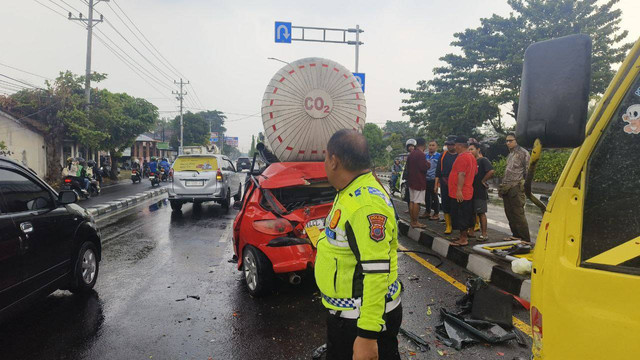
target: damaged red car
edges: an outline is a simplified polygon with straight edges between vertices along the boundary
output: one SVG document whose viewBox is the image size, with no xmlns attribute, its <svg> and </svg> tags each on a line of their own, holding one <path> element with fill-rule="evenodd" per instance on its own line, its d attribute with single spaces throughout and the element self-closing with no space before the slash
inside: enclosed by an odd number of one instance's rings
<svg viewBox="0 0 640 360">
<path fill-rule="evenodd" d="M 325 220 L 332 206 L 336 191 L 328 182 L 323 162 L 275 162 L 270 164 L 262 171 L 249 173 L 240 210 L 235 219 L 233 232 L 234 250 L 237 260 L 238 270 L 243 271 L 249 293 L 254 296 L 264 295 L 270 292 L 277 276 L 282 277 L 294 285 L 299 284 L 308 271 L 313 268 L 315 261 L 317 237 L 324 230 Z"/>
</svg>

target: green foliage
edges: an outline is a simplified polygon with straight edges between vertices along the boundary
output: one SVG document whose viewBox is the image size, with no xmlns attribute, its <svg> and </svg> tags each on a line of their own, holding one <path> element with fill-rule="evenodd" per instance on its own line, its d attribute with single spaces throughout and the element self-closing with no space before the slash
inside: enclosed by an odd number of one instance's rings
<svg viewBox="0 0 640 360">
<path fill-rule="evenodd" d="M 0 156 L 9 156 L 12 154 L 11 150 L 10 152 L 4 141 L 0 141 Z"/>
<path fill-rule="evenodd" d="M 216 110 L 193 113 L 189 111 L 183 115 L 183 130 L 184 146 L 203 146 L 209 143 L 210 129 L 214 132 L 218 132 L 221 142 L 226 129 L 223 125 L 227 117 L 221 112 Z M 174 135 L 170 140 L 170 146 L 175 149 L 178 149 L 180 144 L 180 116 L 176 116 L 170 123 L 170 125 L 174 131 Z"/>
<path fill-rule="evenodd" d="M 383 140 L 383 133 L 381 128 L 374 124 L 369 123 L 365 125 L 363 130 L 363 134 L 367 140 L 373 167 L 380 167 L 388 165 L 389 157 L 388 153 L 385 149 L 386 146 Z"/>
<path fill-rule="evenodd" d="M 621 11 L 612 7 L 620 0 L 609 0 L 599 6 L 599 0 L 507 0 L 513 11 L 506 17 L 495 15 L 481 19 L 481 26 L 454 34 L 452 45 L 458 48 L 456 52 L 445 55 L 441 59 L 446 65 L 434 69 L 434 80 L 418 82 L 416 89 L 400 89 L 401 92 L 409 95 L 400 109 L 411 118 L 412 123 L 426 128 L 428 134 L 444 136 L 451 133 L 472 135 L 478 126 L 489 123 L 498 134 L 505 134 L 509 129 L 505 126 L 498 110 L 500 106 L 511 108 L 509 115 L 515 118 L 517 114 L 519 90 L 525 49 L 534 42 L 580 33 L 591 35 L 593 42 L 591 97 L 603 93 L 614 74 L 611 65 L 622 61 L 632 44 L 623 42 L 628 35 L 627 31 L 620 31 Z"/>
<path fill-rule="evenodd" d="M 571 152 L 570 150 L 543 150 L 541 158 L 537 163 L 533 181 L 536 182 L 553 183 L 557 182 L 570 156 Z M 506 157 L 500 157 L 496 160 L 492 162 L 495 170 L 495 178 L 503 178 L 506 166 Z"/>
<path fill-rule="evenodd" d="M 253 156 L 256 151 L 256 142 L 255 135 L 252 135 L 252 138 L 250 150 L 249 149 L 248 155 L 249 157 L 253 157 Z"/>
</svg>

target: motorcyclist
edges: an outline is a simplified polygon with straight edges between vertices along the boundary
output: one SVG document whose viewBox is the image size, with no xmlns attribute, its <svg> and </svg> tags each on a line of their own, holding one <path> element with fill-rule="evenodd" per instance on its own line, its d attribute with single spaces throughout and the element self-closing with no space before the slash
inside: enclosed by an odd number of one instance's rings
<svg viewBox="0 0 640 360">
<path fill-rule="evenodd" d="M 145 158 L 143 161 L 142 168 L 143 172 L 142 175 L 143 177 L 147 176 L 148 178 L 149 164 L 148 162 Z"/>
<path fill-rule="evenodd" d="M 140 159 L 134 158 L 131 166 L 132 170 L 136 170 L 139 174 L 140 172 L 140 164 L 139 160 Z"/>
<path fill-rule="evenodd" d="M 90 181 L 88 177 L 87 176 L 87 170 L 86 161 L 83 159 L 78 159 L 78 171 L 76 176 L 80 179 L 80 183 L 81 182 L 83 187 L 82 191 L 87 193 L 90 185 Z"/>
<path fill-rule="evenodd" d="M 66 161 L 66 165 L 63 169 L 62 174 L 65 177 L 70 176 L 75 177 L 77 173 L 77 166 L 73 157 L 68 157 Z"/>
<path fill-rule="evenodd" d="M 152 157 L 150 162 L 148 164 L 149 169 L 150 173 L 157 173 L 158 167 L 157 159 L 154 157 Z"/>
<path fill-rule="evenodd" d="M 162 158 L 162 159 L 159 164 L 160 167 L 165 170 L 165 175 L 168 176 L 169 174 L 170 168 L 170 164 L 166 158 Z"/>
<path fill-rule="evenodd" d="M 92 178 L 96 180 L 97 181 L 100 186 L 101 184 L 103 179 L 102 174 L 98 166 L 96 161 L 92 160 L 88 160 L 88 165 L 91 170 L 92 174 Z"/>
</svg>

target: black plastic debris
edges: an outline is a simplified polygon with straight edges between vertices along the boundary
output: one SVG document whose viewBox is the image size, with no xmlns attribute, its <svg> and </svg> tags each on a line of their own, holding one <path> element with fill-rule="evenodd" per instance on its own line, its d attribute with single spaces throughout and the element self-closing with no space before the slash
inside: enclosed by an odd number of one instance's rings
<svg viewBox="0 0 640 360">
<path fill-rule="evenodd" d="M 474 295 L 471 311 L 471 317 L 474 319 L 483 320 L 498 324 L 506 328 L 512 328 L 512 322 L 513 313 L 512 304 L 512 298 L 510 295 L 503 293 L 492 287 L 487 286 L 478 289 Z"/>
<path fill-rule="evenodd" d="M 200 300 L 200 296 L 196 295 L 187 295 L 187 298 L 192 298 L 196 300 Z"/>
<path fill-rule="evenodd" d="M 466 345 L 471 345 L 480 341 L 471 334 L 463 329 L 457 326 L 449 320 L 443 318 L 443 323 L 435 328 L 436 332 L 435 331 L 436 336 L 441 342 L 447 346 L 454 348 L 459 351 Z"/>
<path fill-rule="evenodd" d="M 418 335 L 408 330 L 401 328 L 400 327 L 399 332 L 404 335 L 412 341 L 417 347 L 419 351 L 424 352 L 428 351 L 430 348 L 429 344 L 423 339 Z"/>
<path fill-rule="evenodd" d="M 454 327 L 457 331 L 461 331 L 465 334 L 464 338 L 469 337 L 476 340 L 492 344 L 501 343 L 510 340 L 515 339 L 517 335 L 512 331 L 507 331 L 499 325 L 488 321 L 470 319 L 466 319 L 459 315 L 452 314 L 441 308 L 441 314 L 443 318 L 443 321 L 448 321 L 450 326 Z"/>
</svg>

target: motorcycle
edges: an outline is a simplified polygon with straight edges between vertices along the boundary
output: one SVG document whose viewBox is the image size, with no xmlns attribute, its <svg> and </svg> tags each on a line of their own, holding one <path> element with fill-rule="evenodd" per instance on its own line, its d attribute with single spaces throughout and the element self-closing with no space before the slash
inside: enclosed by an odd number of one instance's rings
<svg viewBox="0 0 640 360">
<path fill-rule="evenodd" d="M 153 172 L 150 172 L 149 175 L 149 179 L 151 183 L 152 187 L 159 186 L 160 182 L 159 175 Z"/>
<path fill-rule="evenodd" d="M 78 196 L 86 199 L 100 194 L 100 186 L 96 180 L 90 180 L 89 190 L 84 190 L 83 185 L 81 178 L 77 177 L 70 176 L 66 176 L 63 181 L 64 181 L 62 188 L 64 190 L 68 190 L 76 192 Z"/>
<path fill-rule="evenodd" d="M 393 174 L 390 179 L 389 182 L 389 187 L 391 195 L 392 195 L 396 192 L 400 192 L 400 191 L 397 187 L 398 174 Z"/>
<path fill-rule="evenodd" d="M 166 182 L 168 179 L 168 175 L 164 168 L 160 169 L 160 180 L 164 182 Z"/>
<path fill-rule="evenodd" d="M 135 169 L 132 169 L 131 172 L 131 179 L 134 184 L 137 182 L 140 183 L 142 179 L 140 174 L 139 170 Z"/>
</svg>

